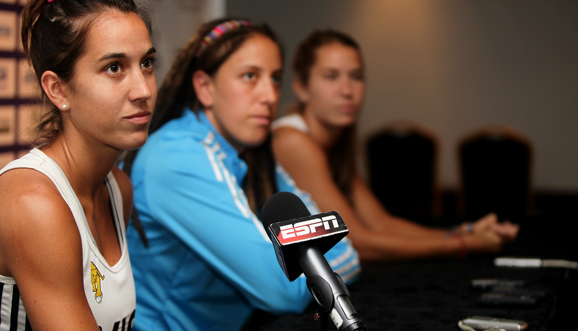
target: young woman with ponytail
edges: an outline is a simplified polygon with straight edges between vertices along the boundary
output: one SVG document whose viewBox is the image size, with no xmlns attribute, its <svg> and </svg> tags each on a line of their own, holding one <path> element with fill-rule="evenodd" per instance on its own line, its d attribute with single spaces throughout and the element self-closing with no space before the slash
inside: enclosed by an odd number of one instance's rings
<svg viewBox="0 0 578 331">
<path fill-rule="evenodd" d="M 127 238 L 129 242 L 137 292 L 137 314 L 134 330 L 240 330 L 257 311 L 273 314 L 302 311 L 312 300 L 304 277 L 290 283 L 278 264 L 273 247 L 259 219 L 260 208 L 272 194 L 278 191 L 290 191 L 301 197 L 313 213 L 318 212 L 308 196 L 297 188 L 289 176 L 275 163 L 269 143 L 270 127 L 278 106 L 282 73 L 282 53 L 277 39 L 269 27 L 242 20 L 222 19 L 202 25 L 195 36 L 181 49 L 161 87 L 148 142 L 142 149 L 127 156 L 124 169 L 129 172 L 135 189 L 135 227 L 129 227 Z M 346 239 L 327 252 L 327 259 L 348 283 L 360 272 L 357 254 Z"/>
<path fill-rule="evenodd" d="M 464 257 L 467 253 L 498 252 L 504 244 L 516 238 L 519 226 L 507 222 L 498 223 L 496 214 L 490 214 L 474 223 L 466 223 L 453 230 L 431 228 L 394 216 L 384 209 L 357 172 L 355 168 L 355 130 L 357 118 L 361 110 L 365 90 L 364 67 L 360 48 L 355 40 L 341 32 L 329 29 L 315 31 L 305 38 L 296 50 L 293 62 L 294 79 L 292 86 L 299 102 L 297 111 L 275 121 L 273 125 L 273 149 L 278 160 L 293 177 L 298 185 L 311 194 L 322 211 L 338 210 L 351 231 L 349 235 L 362 260 L 400 260 L 433 257 Z"/>
<path fill-rule="evenodd" d="M 153 65 L 155 53 L 150 37 L 150 19 L 130 0 L 28 0 L 22 14 L 22 40 L 25 52 L 34 69 L 41 89 L 46 111 L 38 126 L 38 138 L 31 152 L 0 170 L 0 297 L 1 313 L 0 328 L 8 330 L 116 330 L 130 326 L 135 315 L 136 295 L 125 235 L 132 203 L 132 190 L 129 177 L 114 165 L 122 149 L 136 149 L 145 143 L 156 96 L 156 81 Z"/>
</svg>

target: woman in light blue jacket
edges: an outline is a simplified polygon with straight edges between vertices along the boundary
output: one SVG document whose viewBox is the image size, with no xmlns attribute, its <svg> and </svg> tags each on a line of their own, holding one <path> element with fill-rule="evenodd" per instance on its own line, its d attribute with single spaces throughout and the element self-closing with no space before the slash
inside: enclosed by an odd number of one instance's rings
<svg viewBox="0 0 578 331">
<path fill-rule="evenodd" d="M 198 32 L 181 50 L 161 87 L 148 143 L 136 154 L 129 155 L 125 162 L 125 169 L 129 169 L 135 190 L 134 200 L 139 220 L 127 232 L 137 291 L 137 313 L 134 330 L 240 330 L 257 309 L 273 314 L 303 311 L 312 299 L 303 276 L 289 283 L 277 261 L 273 247 L 259 218 L 259 213 L 266 200 L 276 191 L 287 191 L 297 194 L 307 205 L 312 213 L 319 212 L 307 194 L 299 190 L 286 172 L 275 164 L 270 147 L 270 125 L 275 116 L 279 99 L 282 74 L 282 55 L 277 39 L 268 27 L 241 20 L 217 20 L 203 25 Z M 347 283 L 353 280 L 360 270 L 357 253 L 345 238 L 326 254 L 328 261 Z"/>
</svg>

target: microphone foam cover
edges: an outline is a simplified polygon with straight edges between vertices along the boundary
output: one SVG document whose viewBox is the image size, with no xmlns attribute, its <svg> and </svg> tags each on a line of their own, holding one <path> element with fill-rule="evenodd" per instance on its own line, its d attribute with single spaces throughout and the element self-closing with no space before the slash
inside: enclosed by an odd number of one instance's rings
<svg viewBox="0 0 578 331">
<path fill-rule="evenodd" d="M 294 194 L 289 192 L 278 192 L 271 196 L 264 205 L 261 211 L 261 221 L 266 229 L 270 226 L 268 225 L 275 223 L 298 218 L 311 215 L 309 211 L 301 199 Z"/>
</svg>

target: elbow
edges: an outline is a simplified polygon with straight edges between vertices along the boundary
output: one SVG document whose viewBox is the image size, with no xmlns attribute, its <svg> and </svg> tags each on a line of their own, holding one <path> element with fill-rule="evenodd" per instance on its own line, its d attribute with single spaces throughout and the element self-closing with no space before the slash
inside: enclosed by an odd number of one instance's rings
<svg viewBox="0 0 578 331">
<path fill-rule="evenodd" d="M 387 260 L 387 258 L 382 250 L 378 249 L 373 243 L 373 238 L 363 238 L 359 236 L 348 236 L 354 249 L 357 251 L 358 259 L 364 262 L 379 261 Z"/>
<path fill-rule="evenodd" d="M 360 260 L 364 262 L 380 261 L 384 261 L 388 260 L 387 256 L 378 251 L 372 247 L 363 244 L 357 245 L 353 244 L 358 252 Z"/>
</svg>

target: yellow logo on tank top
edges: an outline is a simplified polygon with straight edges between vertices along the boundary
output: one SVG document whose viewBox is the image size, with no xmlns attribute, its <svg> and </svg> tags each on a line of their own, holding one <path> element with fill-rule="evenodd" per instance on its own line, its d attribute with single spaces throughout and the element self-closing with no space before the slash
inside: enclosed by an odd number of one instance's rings
<svg viewBox="0 0 578 331">
<path fill-rule="evenodd" d="M 105 276 L 101 274 L 92 261 L 91 264 L 91 280 L 92 290 L 95 294 L 95 298 L 96 302 L 100 304 L 102 301 L 103 294 L 101 288 L 101 280 L 105 280 Z"/>
</svg>

